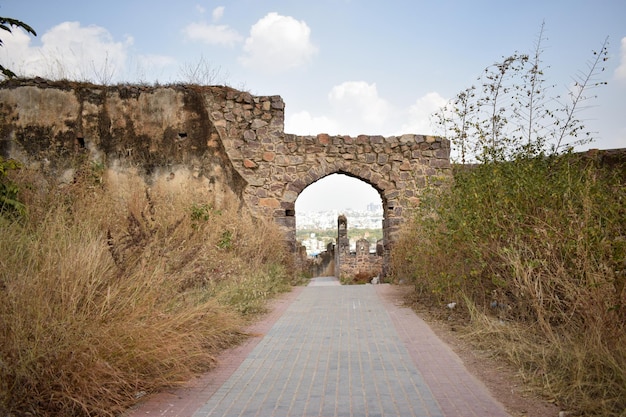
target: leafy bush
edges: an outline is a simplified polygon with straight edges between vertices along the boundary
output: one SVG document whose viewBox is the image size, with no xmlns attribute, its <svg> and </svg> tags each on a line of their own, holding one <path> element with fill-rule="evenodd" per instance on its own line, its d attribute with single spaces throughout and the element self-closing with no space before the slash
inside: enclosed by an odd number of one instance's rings
<svg viewBox="0 0 626 417">
<path fill-rule="evenodd" d="M 285 272 L 284 267 L 273 264 L 257 271 L 250 276 L 239 280 L 235 279 L 222 282 L 214 288 L 214 293 L 216 298 L 226 305 L 232 306 L 236 311 L 243 315 L 259 314 L 264 312 L 266 301 L 274 295 L 289 290 L 289 284 L 284 280 Z"/>
<path fill-rule="evenodd" d="M 508 359 L 545 395 L 555 398 L 566 407 L 588 415 L 621 416 L 626 408 L 626 221 L 625 166 L 608 168 L 601 165 L 594 157 L 572 154 L 570 145 L 588 137 L 575 112 L 587 88 L 602 84 L 593 80 L 606 56 L 605 43 L 601 53 L 595 53 L 588 74 L 582 76 L 571 96 L 572 102 L 560 110 L 546 108 L 549 101 L 541 84 L 542 70 L 539 66 L 539 46 L 529 68 L 527 56 L 516 55 L 494 66 L 495 72 L 488 71 L 482 90 L 486 96 L 477 99 L 474 88 L 464 91 L 452 102 L 453 111 L 444 117 L 452 142 L 461 148 L 458 155 L 481 162 L 475 165 L 456 165 L 452 183 L 426 194 L 419 212 L 392 252 L 392 268 L 396 277 L 413 283 L 418 300 L 440 306 L 453 301 L 466 308 L 472 319 L 468 329 L 474 343 Z M 509 100 L 505 109 L 501 105 L 505 96 Z M 528 94 L 520 100 L 517 92 Z"/>
<path fill-rule="evenodd" d="M 26 214 L 26 209 L 23 203 L 19 201 L 18 197 L 19 189 L 18 185 L 8 177 L 9 171 L 21 168 L 21 164 L 16 161 L 11 159 L 7 160 L 0 156 L 0 215 L 13 216 L 22 216 Z"/>
</svg>

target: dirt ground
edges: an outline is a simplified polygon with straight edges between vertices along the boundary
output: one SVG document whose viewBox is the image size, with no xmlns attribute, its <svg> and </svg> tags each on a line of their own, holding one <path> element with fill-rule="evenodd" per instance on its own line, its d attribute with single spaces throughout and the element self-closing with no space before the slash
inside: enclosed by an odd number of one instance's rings
<svg viewBox="0 0 626 417">
<path fill-rule="evenodd" d="M 434 317 L 427 309 L 413 308 L 417 315 L 427 322 L 437 336 L 449 345 L 462 360 L 469 371 L 486 385 L 494 397 L 502 403 L 513 417 L 559 417 L 560 409 L 556 404 L 529 391 L 515 369 L 500 359 L 494 357 L 487 352 L 477 350 L 467 341 L 462 338 L 458 330 L 458 323 L 445 321 Z M 394 292 L 397 302 L 409 305 L 406 295 L 411 290 L 394 284 Z"/>
</svg>

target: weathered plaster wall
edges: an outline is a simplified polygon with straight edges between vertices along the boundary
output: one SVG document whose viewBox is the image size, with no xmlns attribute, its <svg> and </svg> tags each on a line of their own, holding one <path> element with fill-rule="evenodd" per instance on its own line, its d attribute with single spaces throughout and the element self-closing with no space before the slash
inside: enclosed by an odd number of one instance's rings
<svg viewBox="0 0 626 417">
<path fill-rule="evenodd" d="M 160 175 L 172 176 L 180 172 L 191 172 L 192 178 L 204 180 L 211 191 L 234 193 L 241 198 L 246 182 L 232 165 L 216 127 L 210 119 L 208 108 L 213 100 L 223 100 L 228 88 L 189 88 L 181 86 L 154 88 L 131 86 L 108 87 L 64 82 L 52 82 L 38 79 L 2 83 L 0 90 L 0 153 L 41 169 L 51 177 L 63 178 L 85 159 L 104 164 L 108 167 L 137 168 L 148 178 Z"/>
</svg>

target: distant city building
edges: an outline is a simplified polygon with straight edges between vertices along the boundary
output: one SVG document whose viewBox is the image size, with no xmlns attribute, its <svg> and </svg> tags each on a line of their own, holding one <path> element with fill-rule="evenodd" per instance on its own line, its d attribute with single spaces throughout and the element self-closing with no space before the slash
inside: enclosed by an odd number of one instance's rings
<svg viewBox="0 0 626 417">
<path fill-rule="evenodd" d="M 337 230 L 337 217 L 341 214 L 345 215 L 348 220 L 351 229 L 382 229 L 383 214 L 382 205 L 379 203 L 372 203 L 367 205 L 366 209 L 362 210 L 344 209 L 346 210 L 333 210 L 314 212 L 296 212 L 296 230 L 303 230 L 310 229 L 321 230 Z M 317 237 L 315 233 L 311 233 L 308 237 L 301 242 L 309 256 L 314 256 L 326 250 L 326 246 L 329 242 L 323 240 Z M 356 249 L 356 239 L 349 239 L 349 251 L 353 253 Z M 372 241 L 371 249 L 375 252 L 376 242 Z"/>
<path fill-rule="evenodd" d="M 343 214 L 349 219 L 350 227 L 356 229 L 378 229 L 382 228 L 383 212 L 381 204 L 370 203 L 365 210 L 355 210 L 351 209 L 341 210 L 332 210 L 316 212 L 296 212 L 296 226 L 297 230 L 310 229 L 320 229 L 324 230 L 335 229 L 338 215 Z"/>
<path fill-rule="evenodd" d="M 312 256 L 316 255 L 326 250 L 325 242 L 314 237 L 309 238 L 301 242 L 306 249 L 307 255 Z"/>
</svg>

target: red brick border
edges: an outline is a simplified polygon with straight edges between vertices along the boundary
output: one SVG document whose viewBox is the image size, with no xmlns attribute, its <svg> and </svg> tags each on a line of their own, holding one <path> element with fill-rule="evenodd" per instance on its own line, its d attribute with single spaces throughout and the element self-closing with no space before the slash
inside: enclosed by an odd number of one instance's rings
<svg viewBox="0 0 626 417">
<path fill-rule="evenodd" d="M 448 417 L 456 417 L 460 416 L 469 417 L 510 417 L 504 406 L 494 398 L 486 386 L 469 372 L 458 355 L 443 341 L 438 337 L 426 323 L 394 296 L 396 288 L 387 284 L 376 286 L 377 292 L 391 318 L 398 334 L 408 351 L 412 359 L 441 408 L 444 415 Z"/>
<path fill-rule="evenodd" d="M 190 417 L 209 400 L 209 399 L 235 371 L 289 306 L 298 296 L 305 287 L 294 287 L 290 292 L 282 294 L 269 303 L 269 313 L 265 314 L 261 319 L 246 328 L 245 332 L 251 335 L 242 344 L 226 350 L 219 354 L 216 367 L 210 371 L 188 382 L 184 387 L 166 390 L 151 396 L 125 413 L 125 417 L 154 416 L 183 417 Z"/>
</svg>

